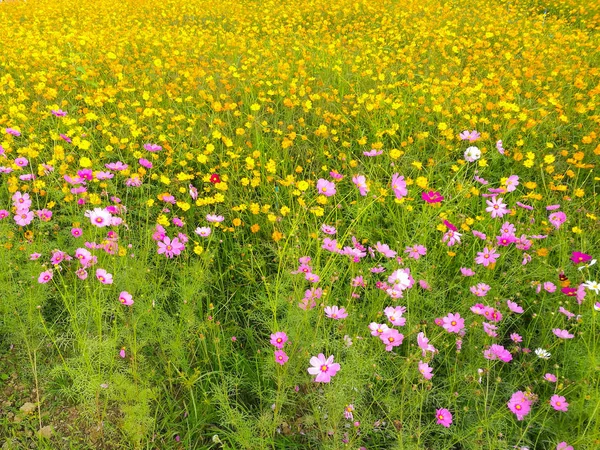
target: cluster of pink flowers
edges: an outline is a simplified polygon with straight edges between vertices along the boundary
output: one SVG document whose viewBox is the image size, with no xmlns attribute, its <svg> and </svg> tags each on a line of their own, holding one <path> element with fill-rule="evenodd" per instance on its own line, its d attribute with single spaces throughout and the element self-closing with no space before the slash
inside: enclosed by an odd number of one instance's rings
<svg viewBox="0 0 600 450">
<path fill-rule="evenodd" d="M 287 362 L 289 358 L 287 354 L 282 350 L 285 344 L 288 340 L 288 335 L 284 332 L 276 332 L 270 336 L 271 338 L 270 343 L 278 350 L 275 350 L 274 355 L 276 363 L 283 365 Z"/>
</svg>

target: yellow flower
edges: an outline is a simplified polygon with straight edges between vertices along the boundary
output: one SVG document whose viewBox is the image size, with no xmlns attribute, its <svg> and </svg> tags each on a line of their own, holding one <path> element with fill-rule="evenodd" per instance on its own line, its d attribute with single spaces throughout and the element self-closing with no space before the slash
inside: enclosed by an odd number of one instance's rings
<svg viewBox="0 0 600 450">
<path fill-rule="evenodd" d="M 296 186 L 300 191 L 305 191 L 308 189 L 309 185 L 310 184 L 306 181 L 302 180 L 303 181 L 298 182 Z"/>
<path fill-rule="evenodd" d="M 250 229 L 252 233 L 256 233 L 260 230 L 260 226 L 257 224 L 253 224 Z"/>
<path fill-rule="evenodd" d="M 81 157 L 79 161 L 79 163 L 80 167 L 87 168 L 92 167 L 92 163 L 90 159 L 87 157 Z"/>
<path fill-rule="evenodd" d="M 242 223 L 241 219 L 237 218 L 234 218 L 236 219 L 233 219 L 232 224 L 236 227 L 238 227 L 242 225 Z"/>
</svg>

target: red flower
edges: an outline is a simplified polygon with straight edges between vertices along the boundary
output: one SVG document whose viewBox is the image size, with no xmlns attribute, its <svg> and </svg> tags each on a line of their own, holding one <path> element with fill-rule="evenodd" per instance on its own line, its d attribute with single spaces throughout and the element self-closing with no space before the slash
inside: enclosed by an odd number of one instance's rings
<svg viewBox="0 0 600 450">
<path fill-rule="evenodd" d="M 213 174 L 212 174 L 210 178 L 210 182 L 214 184 L 220 183 L 221 181 L 219 174 L 215 173 Z"/>
</svg>

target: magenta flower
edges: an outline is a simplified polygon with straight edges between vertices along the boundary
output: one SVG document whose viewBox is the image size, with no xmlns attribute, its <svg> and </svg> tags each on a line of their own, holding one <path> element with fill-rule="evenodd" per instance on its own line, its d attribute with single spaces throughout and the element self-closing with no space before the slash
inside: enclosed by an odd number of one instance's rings
<svg viewBox="0 0 600 450">
<path fill-rule="evenodd" d="M 443 409 L 438 409 L 436 410 L 436 414 L 437 424 L 443 425 L 444 427 L 449 428 L 450 424 L 452 424 L 452 415 L 448 409 L 442 408 Z"/>
<path fill-rule="evenodd" d="M 51 110 L 51 113 L 57 117 L 65 117 L 67 114 L 68 113 L 60 109 L 57 110 Z"/>
<path fill-rule="evenodd" d="M 459 313 L 454 314 L 450 312 L 447 316 L 442 319 L 443 323 L 443 328 L 447 331 L 453 333 L 459 333 L 463 330 L 464 326 L 464 319 L 460 317 Z"/>
<path fill-rule="evenodd" d="M 527 398 L 527 395 L 521 391 L 516 391 L 511 397 L 507 405 L 510 411 L 514 413 L 519 421 L 523 420 L 523 419 L 530 411 L 532 402 Z"/>
<path fill-rule="evenodd" d="M 134 304 L 132 297 L 133 296 L 126 291 L 122 291 L 119 295 L 119 302 L 122 304 L 126 306 L 130 306 Z"/>
<path fill-rule="evenodd" d="M 584 263 L 590 261 L 592 258 L 592 256 L 581 252 L 573 251 L 570 260 L 576 264 Z"/>
<path fill-rule="evenodd" d="M 501 201 L 504 199 L 495 197 L 490 200 L 486 200 L 487 206 L 486 211 L 491 213 L 491 218 L 500 218 L 511 211 L 506 208 L 506 204 Z"/>
<path fill-rule="evenodd" d="M 338 308 L 338 306 L 328 306 L 324 308 L 324 311 L 327 317 L 330 318 L 337 320 L 343 319 L 347 317 L 348 315 L 346 311 L 342 306 L 342 308 Z"/>
<path fill-rule="evenodd" d="M 275 361 L 279 364 L 283 366 L 288 360 L 289 358 L 287 354 L 282 350 L 276 350 L 274 353 Z"/>
<path fill-rule="evenodd" d="M 558 328 L 555 328 L 551 331 L 558 337 L 564 339 L 571 339 L 575 336 L 574 335 L 569 333 L 567 330 L 563 330 Z"/>
<path fill-rule="evenodd" d="M 103 269 L 97 269 L 96 272 L 96 278 L 103 284 L 112 284 L 113 282 L 113 276 L 105 270 Z"/>
<path fill-rule="evenodd" d="M 439 192 L 435 191 L 430 191 L 426 192 L 422 192 L 421 196 L 424 201 L 430 204 L 441 203 L 444 199 L 444 198 Z"/>
<path fill-rule="evenodd" d="M 419 371 L 423 376 L 425 379 L 430 380 L 433 376 L 433 369 L 425 362 L 419 361 L 418 367 Z"/>
<path fill-rule="evenodd" d="M 550 400 L 550 405 L 557 411 L 567 412 L 568 410 L 569 403 L 567 402 L 566 401 L 565 397 L 557 395 L 553 395 Z"/>
<path fill-rule="evenodd" d="M 393 348 L 402 344 L 404 337 L 404 335 L 400 333 L 396 330 L 391 328 L 386 329 L 379 337 L 384 344 L 386 344 L 386 351 L 392 351 Z"/>
<path fill-rule="evenodd" d="M 324 195 L 328 197 L 333 196 L 336 192 L 336 190 L 335 183 L 324 179 L 319 179 L 316 186 L 317 188 L 318 193 Z"/>
<path fill-rule="evenodd" d="M 334 362 L 334 356 L 332 355 L 327 358 L 325 358 L 324 354 L 320 353 L 317 357 L 313 356 L 310 360 L 311 367 L 306 370 L 312 375 L 316 375 L 314 381 L 317 382 L 329 383 L 331 379 L 340 369 L 340 364 Z"/>
<path fill-rule="evenodd" d="M 408 253 L 409 257 L 416 260 L 420 259 L 421 256 L 425 256 L 427 252 L 427 248 L 422 245 L 417 244 L 412 246 L 407 246 L 404 253 Z"/>
<path fill-rule="evenodd" d="M 41 273 L 38 278 L 38 283 L 43 284 L 45 284 L 49 282 L 53 277 L 53 272 L 50 270 L 48 270 Z"/>
<path fill-rule="evenodd" d="M 276 333 L 270 335 L 271 338 L 270 343 L 278 349 L 282 349 L 287 341 L 288 341 L 288 337 L 286 333 L 284 332 L 276 332 Z"/>
<path fill-rule="evenodd" d="M 495 253 L 495 248 L 491 248 L 485 247 L 482 252 L 478 252 L 474 263 L 482 265 L 486 267 L 490 265 L 495 263 L 500 255 L 499 253 Z"/>
<path fill-rule="evenodd" d="M 21 132 L 15 129 L 11 128 L 6 128 L 5 131 L 6 133 L 17 137 L 21 136 Z"/>
<path fill-rule="evenodd" d="M 391 184 L 392 190 L 394 194 L 397 199 L 401 199 L 409 194 L 408 193 L 406 182 L 404 176 L 400 176 L 396 172 L 392 177 Z"/>
<path fill-rule="evenodd" d="M 119 355 L 121 358 L 125 358 L 126 357 L 126 353 L 125 348 L 121 348 L 120 352 L 119 350 Z"/>
</svg>

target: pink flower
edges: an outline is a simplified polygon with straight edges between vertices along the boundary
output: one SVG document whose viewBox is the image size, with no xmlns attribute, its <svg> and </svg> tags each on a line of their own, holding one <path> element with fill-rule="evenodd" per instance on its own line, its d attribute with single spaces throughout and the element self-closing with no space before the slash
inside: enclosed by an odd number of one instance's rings
<svg viewBox="0 0 600 450">
<path fill-rule="evenodd" d="M 483 251 L 477 253 L 477 257 L 475 259 L 475 264 L 480 264 L 486 267 L 496 262 L 500 254 L 495 252 L 495 248 L 491 248 L 485 247 Z"/>
<path fill-rule="evenodd" d="M 566 214 L 562 212 L 558 211 L 560 212 L 553 213 L 549 215 L 549 222 L 557 229 L 559 229 L 562 224 L 567 220 Z"/>
<path fill-rule="evenodd" d="M 381 242 L 377 242 L 376 246 L 375 244 L 375 249 L 384 256 L 388 258 L 392 258 L 396 256 L 397 252 L 393 250 L 390 249 L 389 245 L 380 243 Z"/>
<path fill-rule="evenodd" d="M 340 175 L 337 171 L 333 170 L 335 171 L 330 171 L 330 173 L 329 173 L 332 178 L 339 181 L 340 180 L 345 176 L 341 174 Z"/>
<path fill-rule="evenodd" d="M 523 308 L 516 303 L 517 302 L 512 302 L 511 300 L 507 300 L 506 302 L 508 307 L 510 310 L 511 311 L 515 313 L 520 314 L 524 312 Z"/>
<path fill-rule="evenodd" d="M 486 200 L 487 206 L 486 211 L 491 213 L 491 218 L 500 218 L 511 211 L 506 208 L 506 204 L 501 201 L 504 199 L 495 197 L 490 200 Z"/>
<path fill-rule="evenodd" d="M 491 288 L 490 286 L 484 283 L 479 283 L 475 286 L 470 287 L 470 292 L 479 297 L 483 297 L 487 295 L 487 294 Z"/>
<path fill-rule="evenodd" d="M 119 355 L 121 358 L 125 358 L 126 357 L 126 353 L 125 348 L 122 348 L 119 353 Z"/>
<path fill-rule="evenodd" d="M 544 376 L 544 378 L 546 381 L 553 382 L 553 383 L 557 381 L 557 377 L 553 374 L 550 373 L 546 373 Z"/>
<path fill-rule="evenodd" d="M 484 357 L 490 360 L 494 360 L 498 359 L 504 362 L 510 362 L 513 358 L 510 352 L 501 345 L 493 344 L 489 349 L 484 351 Z"/>
<path fill-rule="evenodd" d="M 573 319 L 571 318 L 575 317 L 575 314 L 567 310 L 563 307 L 561 307 L 563 306 L 559 307 L 559 312 L 565 315 L 568 319 Z"/>
<path fill-rule="evenodd" d="M 460 317 L 460 314 L 456 313 L 457 314 L 450 313 L 442 319 L 443 323 L 443 328 L 447 331 L 453 333 L 458 333 L 463 330 L 464 326 L 464 319 Z"/>
<path fill-rule="evenodd" d="M 279 349 L 282 349 L 287 341 L 288 341 L 288 337 L 286 333 L 284 332 L 276 332 L 276 333 L 270 335 L 271 338 L 270 343 L 274 346 Z"/>
<path fill-rule="evenodd" d="M 480 133 L 475 130 L 470 131 L 466 130 L 459 134 L 460 139 L 463 140 L 469 140 L 469 142 L 473 142 L 477 140 L 481 137 Z"/>
<path fill-rule="evenodd" d="M 15 129 L 11 128 L 6 128 L 5 131 L 6 133 L 17 137 L 21 136 L 21 132 Z"/>
<path fill-rule="evenodd" d="M 126 306 L 130 306 L 134 304 L 132 297 L 133 296 L 126 291 L 122 291 L 119 295 L 119 302 L 122 304 Z"/>
<path fill-rule="evenodd" d="M 382 154 L 383 154 L 383 150 L 372 149 L 369 151 L 363 151 L 363 155 L 369 157 L 378 156 Z"/>
<path fill-rule="evenodd" d="M 19 157 L 14 160 L 14 162 L 15 164 L 20 167 L 26 167 L 28 164 L 29 163 L 27 159 L 23 157 Z"/>
<path fill-rule="evenodd" d="M 344 408 L 344 418 L 348 420 L 353 420 L 353 412 L 355 408 L 354 407 L 351 403 Z"/>
<path fill-rule="evenodd" d="M 32 211 L 17 211 L 17 213 L 14 217 L 15 223 L 20 226 L 26 226 L 30 224 L 33 220 L 34 216 L 34 212 Z"/>
<path fill-rule="evenodd" d="M 463 267 L 460 269 L 462 276 L 467 277 L 474 276 L 475 274 L 475 273 L 472 269 Z"/>
<path fill-rule="evenodd" d="M 391 323 L 395 326 L 404 326 L 406 322 L 406 318 L 401 316 L 406 312 L 406 308 L 402 306 L 397 306 L 395 307 L 389 307 L 385 308 L 384 312 Z"/>
<path fill-rule="evenodd" d="M 433 370 L 428 364 L 421 361 L 419 361 L 418 368 L 419 372 L 422 374 L 425 379 L 430 380 L 433 376 Z"/>
<path fill-rule="evenodd" d="M 359 188 L 360 195 L 362 196 L 366 196 L 369 191 L 368 187 L 366 183 L 366 177 L 363 175 L 357 175 L 352 178 L 353 183 Z"/>
<path fill-rule="evenodd" d="M 551 293 L 555 292 L 557 288 L 555 284 L 551 282 L 544 282 L 543 286 L 544 288 L 547 292 Z"/>
<path fill-rule="evenodd" d="M 443 202 L 444 198 L 439 192 L 435 191 L 430 191 L 426 192 L 423 192 L 421 196 L 424 201 L 430 204 L 438 203 Z"/>
<path fill-rule="evenodd" d="M 274 353 L 275 361 L 279 364 L 283 366 L 288 360 L 289 358 L 287 354 L 282 350 L 276 350 Z"/>
<path fill-rule="evenodd" d="M 219 223 L 224 221 L 224 217 L 219 215 L 212 214 L 208 214 L 205 219 L 209 222 L 215 222 Z"/>
<path fill-rule="evenodd" d="M 320 353 L 317 357 L 313 356 L 310 360 L 311 367 L 306 370 L 312 375 L 316 375 L 314 382 L 320 382 L 329 383 L 331 379 L 340 369 L 340 364 L 334 362 L 334 356 L 332 355 L 327 358 L 325 358 L 324 354 Z"/>
<path fill-rule="evenodd" d="M 511 333 L 510 337 L 513 342 L 518 343 L 522 342 L 523 338 L 517 333 Z"/>
<path fill-rule="evenodd" d="M 147 143 L 143 145 L 144 149 L 150 152 L 157 152 L 162 150 L 162 148 L 160 145 L 149 143 Z"/>
<path fill-rule="evenodd" d="M 508 408 L 512 412 L 517 416 L 517 420 L 521 421 L 530 411 L 531 407 L 531 401 L 527 397 L 525 393 L 521 391 L 516 391 L 511 397 L 511 398 L 507 404 Z"/>
<path fill-rule="evenodd" d="M 335 182 L 334 184 L 333 182 L 323 179 L 319 179 L 316 186 L 318 193 L 324 195 L 328 197 L 333 196 L 336 192 Z"/>
<path fill-rule="evenodd" d="M 199 236 L 206 237 L 210 236 L 211 232 L 212 231 L 210 227 L 198 227 L 195 229 L 195 233 L 199 235 Z"/>
<path fill-rule="evenodd" d="M 505 184 L 506 186 L 506 191 L 508 192 L 512 192 L 516 190 L 516 186 L 520 185 L 519 184 L 519 177 L 516 175 L 512 175 L 510 176 L 509 176 Z"/>
<path fill-rule="evenodd" d="M 496 144 L 496 147 L 499 153 L 503 155 L 505 154 L 505 149 L 503 148 L 503 144 L 502 140 L 498 140 Z"/>
<path fill-rule="evenodd" d="M 391 184 L 392 190 L 394 194 L 397 199 L 401 199 L 407 195 L 408 195 L 408 192 L 404 176 L 400 176 L 396 172 L 392 177 Z"/>
<path fill-rule="evenodd" d="M 456 231 L 450 229 L 444 234 L 442 238 L 442 242 L 446 242 L 448 246 L 452 246 L 461 242 L 461 238 L 462 234 Z"/>
<path fill-rule="evenodd" d="M 427 248 L 422 245 L 417 244 L 412 246 L 407 246 L 404 253 L 408 253 L 410 258 L 412 258 L 416 260 L 420 259 L 421 256 L 425 256 L 427 252 Z"/>
<path fill-rule="evenodd" d="M 567 330 L 563 330 L 558 328 L 555 328 L 551 331 L 558 337 L 564 339 L 571 339 L 575 336 L 574 335 L 569 333 Z"/>
<path fill-rule="evenodd" d="M 500 236 L 497 236 L 497 245 L 502 246 L 508 246 L 513 243 L 514 243 L 518 240 L 517 239 L 514 235 L 510 234 L 504 234 Z"/>
<path fill-rule="evenodd" d="M 380 335 L 379 337 L 384 344 L 386 344 L 386 351 L 392 351 L 393 347 L 401 345 L 403 341 L 404 335 L 400 333 L 395 329 L 389 328 Z"/>
<path fill-rule="evenodd" d="M 556 450 L 574 450 L 573 446 L 569 445 L 565 442 L 564 441 L 557 444 Z"/>
<path fill-rule="evenodd" d="M 564 412 L 568 411 L 568 409 L 569 403 L 567 402 L 566 401 L 565 397 L 557 395 L 553 395 L 550 400 L 550 404 L 556 411 L 560 411 Z"/>
<path fill-rule="evenodd" d="M 337 231 L 335 227 L 324 224 L 322 224 L 321 229 L 322 232 L 329 235 L 335 235 Z"/>
<path fill-rule="evenodd" d="M 389 330 L 389 327 L 385 324 L 378 324 L 374 322 L 373 321 L 370 325 L 369 323 L 369 328 L 371 331 L 371 335 L 374 336 L 381 336 L 385 331 Z"/>
<path fill-rule="evenodd" d="M 584 263 L 590 261 L 592 258 L 592 256 L 581 252 L 575 251 L 574 250 L 570 259 L 576 264 Z"/>
<path fill-rule="evenodd" d="M 437 351 L 433 345 L 429 344 L 429 339 L 425 336 L 423 332 L 420 332 L 417 336 L 417 342 L 419 347 L 422 351 L 422 356 L 425 357 L 427 352 L 435 353 Z"/>
<path fill-rule="evenodd" d="M 324 311 L 327 317 L 330 318 L 337 320 L 343 319 L 347 317 L 348 315 L 346 311 L 342 306 L 342 308 L 338 308 L 338 306 L 328 306 L 324 308 Z"/>
<path fill-rule="evenodd" d="M 43 284 L 45 284 L 49 282 L 53 277 L 53 272 L 50 270 L 48 270 L 41 273 L 38 278 L 38 283 Z"/>
<path fill-rule="evenodd" d="M 113 276 L 105 270 L 103 269 L 97 269 L 96 272 L 96 278 L 103 284 L 112 284 L 113 282 Z"/>
<path fill-rule="evenodd" d="M 180 242 L 179 238 L 176 237 L 171 240 L 168 236 L 165 236 L 163 241 L 158 242 L 158 254 L 165 254 L 166 258 L 171 258 L 178 255 L 185 249 L 185 245 Z"/>
<path fill-rule="evenodd" d="M 450 424 L 452 424 L 452 415 L 448 409 L 442 408 L 443 409 L 438 409 L 436 410 L 436 414 L 437 424 L 443 425 L 444 427 L 449 428 Z"/>
<path fill-rule="evenodd" d="M 97 227 L 103 227 L 110 226 L 112 221 L 112 216 L 109 212 L 104 209 L 100 208 L 96 208 L 92 211 L 86 211 L 85 216 L 89 218 L 92 224 Z"/>
</svg>

